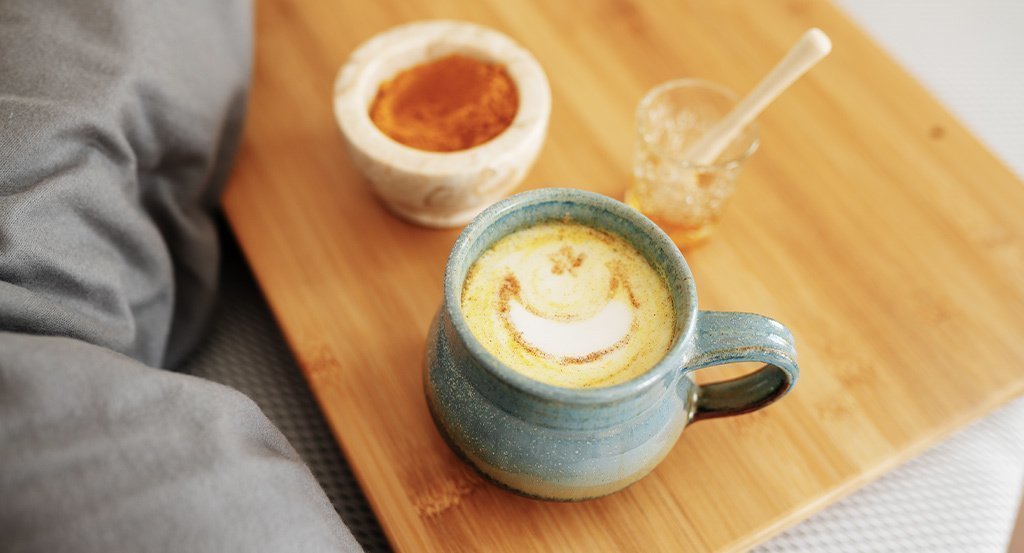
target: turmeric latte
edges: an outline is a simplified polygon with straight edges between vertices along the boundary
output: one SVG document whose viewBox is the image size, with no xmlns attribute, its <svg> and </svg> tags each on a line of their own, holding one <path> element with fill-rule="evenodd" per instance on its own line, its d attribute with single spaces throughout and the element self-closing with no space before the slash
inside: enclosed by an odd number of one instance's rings
<svg viewBox="0 0 1024 553">
<path fill-rule="evenodd" d="M 664 278 L 635 248 L 618 236 L 580 224 L 559 222 L 538 224 L 512 233 L 495 242 L 470 268 L 462 290 L 461 309 L 475 338 L 500 361 L 527 377 L 553 385 L 572 388 L 604 387 L 624 382 L 644 373 L 664 357 L 674 337 L 674 315 L 672 299 Z"/>
<path fill-rule="evenodd" d="M 446 152 L 471 148 L 494 138 L 511 124 L 518 109 L 518 91 L 508 72 L 499 65 L 456 54 L 448 56 L 404 70 L 381 85 L 370 109 L 370 116 L 375 125 L 388 136 L 405 145 L 424 150 Z"/>
</svg>

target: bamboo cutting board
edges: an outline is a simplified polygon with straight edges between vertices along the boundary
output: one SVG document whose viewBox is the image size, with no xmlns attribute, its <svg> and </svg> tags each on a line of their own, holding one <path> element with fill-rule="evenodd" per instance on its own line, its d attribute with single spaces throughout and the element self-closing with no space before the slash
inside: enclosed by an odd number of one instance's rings
<svg viewBox="0 0 1024 553">
<path fill-rule="evenodd" d="M 258 0 L 255 81 L 240 155 L 225 200 L 228 217 L 318 400 L 393 545 L 400 550 L 715 551 L 746 549 L 844 495 L 1024 390 L 1024 187 L 931 97 L 830 4 L 805 1 L 602 1 Z M 696 75 L 747 92 L 806 28 L 819 25 L 836 45 L 831 56 L 780 98 L 760 119 L 762 146 L 741 175 L 739 191 L 713 241 L 686 255 L 695 275 L 702 308 L 761 312 L 785 322 L 796 334 L 803 376 L 792 396 L 756 414 L 693 425 L 653 475 L 619 495 L 580 504 L 552 504 L 523 499 L 484 483 L 448 450 L 431 424 L 422 391 L 421 366 L 427 326 L 441 299 L 442 268 L 458 231 L 423 230 L 395 219 L 376 203 L 349 161 L 332 117 L 330 92 L 336 71 L 357 44 L 393 24 L 434 17 L 469 19 L 505 32 L 533 51 L 550 76 L 554 99 L 548 142 L 525 187 L 570 185 L 620 197 L 630 178 L 634 107 L 646 89 L 668 79 Z"/>
</svg>

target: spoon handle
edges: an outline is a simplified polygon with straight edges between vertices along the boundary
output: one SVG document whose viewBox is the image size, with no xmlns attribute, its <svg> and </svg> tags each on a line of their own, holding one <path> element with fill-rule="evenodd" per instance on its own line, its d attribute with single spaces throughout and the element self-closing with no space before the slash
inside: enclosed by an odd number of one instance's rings
<svg viewBox="0 0 1024 553">
<path fill-rule="evenodd" d="M 771 71 L 760 82 L 752 91 L 735 106 L 733 110 L 701 137 L 688 151 L 685 158 L 698 166 L 712 164 L 743 128 L 759 115 L 761 111 L 796 80 L 831 51 L 831 42 L 827 35 L 818 28 L 809 29 Z"/>
</svg>

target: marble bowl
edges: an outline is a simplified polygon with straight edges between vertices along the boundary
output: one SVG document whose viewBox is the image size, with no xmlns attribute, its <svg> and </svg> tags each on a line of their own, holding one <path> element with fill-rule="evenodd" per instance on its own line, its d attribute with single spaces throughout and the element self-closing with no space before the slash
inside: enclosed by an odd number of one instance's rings
<svg viewBox="0 0 1024 553">
<path fill-rule="evenodd" d="M 399 216 L 414 223 L 430 227 L 455 227 L 464 225 L 487 206 L 506 195 L 521 182 L 537 157 L 545 138 L 551 106 L 550 88 L 545 74 L 537 61 L 529 52 L 501 33 L 475 24 L 455 21 L 437 20 L 401 25 L 374 36 L 355 50 L 336 78 L 334 90 L 334 113 L 352 160 L 385 206 Z M 403 145 L 384 134 L 370 119 L 369 109 L 381 83 L 404 69 L 452 54 L 460 54 L 503 65 L 517 86 L 519 97 L 518 111 L 510 126 L 493 139 L 475 147 L 455 152 L 432 152 Z"/>
</svg>

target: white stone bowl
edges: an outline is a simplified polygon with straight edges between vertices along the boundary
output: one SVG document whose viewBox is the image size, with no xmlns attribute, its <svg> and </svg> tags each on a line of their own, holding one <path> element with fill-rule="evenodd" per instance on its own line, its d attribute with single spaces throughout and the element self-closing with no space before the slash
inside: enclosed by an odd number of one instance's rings
<svg viewBox="0 0 1024 553">
<path fill-rule="evenodd" d="M 414 223 L 431 227 L 457 227 L 467 223 L 484 208 L 506 195 L 521 182 L 537 157 L 545 137 L 551 106 L 550 88 L 545 74 L 536 59 L 526 50 L 501 33 L 475 24 L 455 21 L 437 20 L 400 25 L 375 36 L 355 50 L 336 78 L 334 92 L 334 113 L 354 164 L 369 182 L 373 191 L 392 212 Z M 378 129 L 369 117 L 369 108 L 382 82 L 409 67 L 456 53 L 503 65 L 518 88 L 519 108 L 510 126 L 494 138 L 473 148 L 452 152 L 433 152 L 410 147 L 393 140 Z"/>
</svg>

